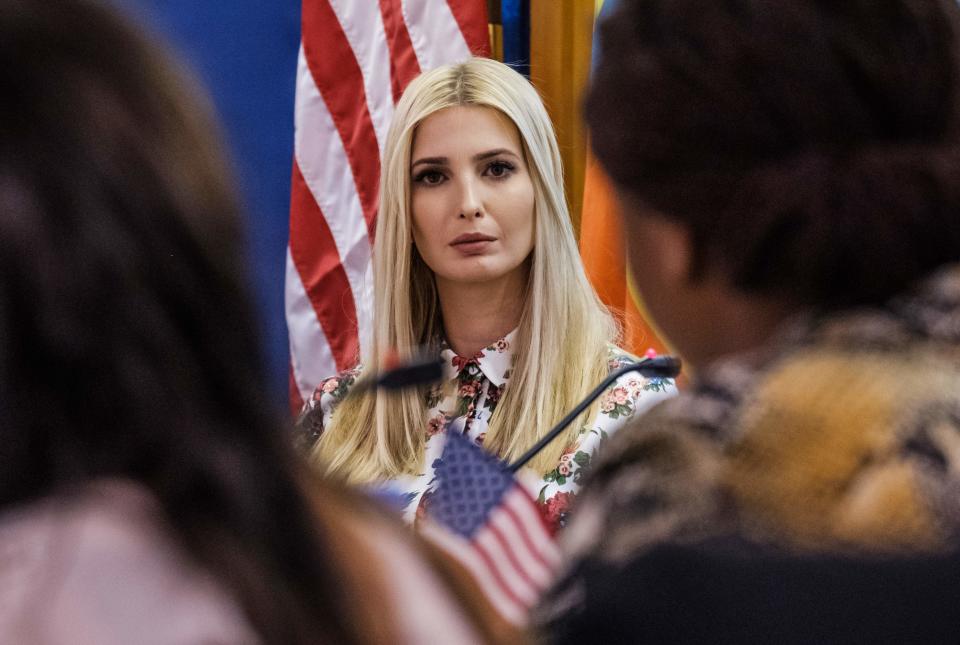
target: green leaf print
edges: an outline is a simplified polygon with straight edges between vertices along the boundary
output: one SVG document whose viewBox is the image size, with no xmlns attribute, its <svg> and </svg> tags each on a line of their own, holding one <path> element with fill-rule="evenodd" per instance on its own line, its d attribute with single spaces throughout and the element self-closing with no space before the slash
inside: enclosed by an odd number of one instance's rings
<svg viewBox="0 0 960 645">
<path fill-rule="evenodd" d="M 633 413 L 633 408 L 628 404 L 616 404 L 613 409 L 607 415 L 612 419 L 617 419 L 621 417 L 630 417 Z"/>
<path fill-rule="evenodd" d="M 673 386 L 673 380 L 669 378 L 661 378 L 655 377 L 650 379 L 644 384 L 643 389 L 646 391 L 663 392 L 669 387 Z"/>
</svg>

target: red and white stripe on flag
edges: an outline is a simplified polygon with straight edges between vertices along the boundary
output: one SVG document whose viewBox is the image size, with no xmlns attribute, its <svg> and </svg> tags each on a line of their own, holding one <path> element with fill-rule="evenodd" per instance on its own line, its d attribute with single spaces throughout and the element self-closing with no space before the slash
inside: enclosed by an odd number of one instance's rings
<svg viewBox="0 0 960 645">
<path fill-rule="evenodd" d="M 514 625 L 525 626 L 530 610 L 553 580 L 560 563 L 560 550 L 544 521 L 539 508 L 526 490 L 517 485 L 505 494 L 501 502 L 490 514 L 483 526 L 469 539 L 427 519 L 417 523 L 420 533 L 460 563 L 473 577 L 481 591 L 500 615 Z"/>
<path fill-rule="evenodd" d="M 290 384 L 291 404 L 295 412 L 320 380 L 352 366 L 358 358 L 361 340 L 370 328 L 372 313 L 371 253 L 377 210 L 381 155 L 394 105 L 407 83 L 424 70 L 477 55 L 490 55 L 485 0 L 302 0 L 302 37 L 297 70 L 294 161 L 291 186 L 290 234 L 287 258 L 285 301 L 291 356 Z"/>
</svg>

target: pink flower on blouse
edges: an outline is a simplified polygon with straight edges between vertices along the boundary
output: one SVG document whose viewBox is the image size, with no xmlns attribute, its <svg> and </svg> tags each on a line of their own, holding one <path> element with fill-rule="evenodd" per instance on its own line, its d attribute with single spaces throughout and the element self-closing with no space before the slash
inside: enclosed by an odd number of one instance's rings
<svg viewBox="0 0 960 645">
<path fill-rule="evenodd" d="M 499 339 L 496 344 L 496 348 L 497 352 L 502 353 L 508 350 L 510 346 L 509 342 L 505 338 Z"/>
<path fill-rule="evenodd" d="M 458 392 L 458 396 L 462 398 L 471 398 L 475 396 L 477 392 L 477 382 L 468 382 L 460 385 Z"/>
<path fill-rule="evenodd" d="M 600 408 L 603 413 L 610 412 L 616 407 L 612 392 L 608 392 L 601 398 Z"/>
<path fill-rule="evenodd" d="M 626 388 L 622 387 L 617 387 L 611 393 L 614 400 L 617 405 L 622 405 L 626 404 L 629 399 L 629 394 Z"/>
<path fill-rule="evenodd" d="M 572 450 L 568 449 L 561 457 L 558 466 L 558 474 L 565 477 L 570 475 L 573 471 L 574 457 L 576 450 L 576 443 Z"/>
<path fill-rule="evenodd" d="M 322 389 L 323 393 L 329 394 L 335 391 L 339 385 L 339 380 L 336 378 L 331 378 L 323 382 Z"/>
</svg>

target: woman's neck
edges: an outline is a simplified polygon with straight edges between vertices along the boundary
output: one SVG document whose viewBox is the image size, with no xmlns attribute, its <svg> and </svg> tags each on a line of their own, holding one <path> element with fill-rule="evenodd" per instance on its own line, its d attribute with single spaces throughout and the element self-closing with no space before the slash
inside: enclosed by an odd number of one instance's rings
<svg viewBox="0 0 960 645">
<path fill-rule="evenodd" d="M 509 333 L 519 325 L 524 303 L 526 277 L 513 274 L 500 280 L 477 284 L 449 282 L 438 276 L 436 281 L 447 342 L 458 356 L 470 357 Z"/>
</svg>

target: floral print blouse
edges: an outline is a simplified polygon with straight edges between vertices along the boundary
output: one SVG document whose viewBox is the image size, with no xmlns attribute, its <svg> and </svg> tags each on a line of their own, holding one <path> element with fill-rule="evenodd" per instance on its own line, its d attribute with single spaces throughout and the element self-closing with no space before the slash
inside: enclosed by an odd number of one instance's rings
<svg viewBox="0 0 960 645">
<path fill-rule="evenodd" d="M 446 432 L 460 430 L 479 446 L 483 444 L 489 420 L 494 412 L 509 379 L 513 363 L 516 329 L 509 334 L 471 357 L 460 357 L 444 343 L 441 352 L 446 382 L 455 381 L 456 388 L 444 388 L 442 384 L 431 390 L 425 402 L 428 412 L 426 451 L 423 472 L 388 481 L 389 489 L 402 497 L 404 518 L 411 523 L 428 500 L 434 485 L 434 469 L 443 452 Z M 619 378 L 601 397 L 598 415 L 581 429 L 576 439 L 566 449 L 555 468 L 545 473 L 536 473 L 524 468 L 517 476 L 540 505 L 547 523 L 554 529 L 564 527 L 568 518 L 568 509 L 578 493 L 582 479 L 601 443 L 633 417 L 676 392 L 673 380 L 666 378 L 645 378 L 635 372 Z M 314 444 L 330 421 L 337 405 L 346 395 L 361 371 L 358 367 L 322 381 L 304 407 L 298 426 L 301 444 L 308 448 Z M 636 361 L 634 357 L 611 345 L 609 359 L 611 371 Z M 313 423 L 302 423 L 319 405 L 321 414 L 311 414 Z"/>
</svg>

